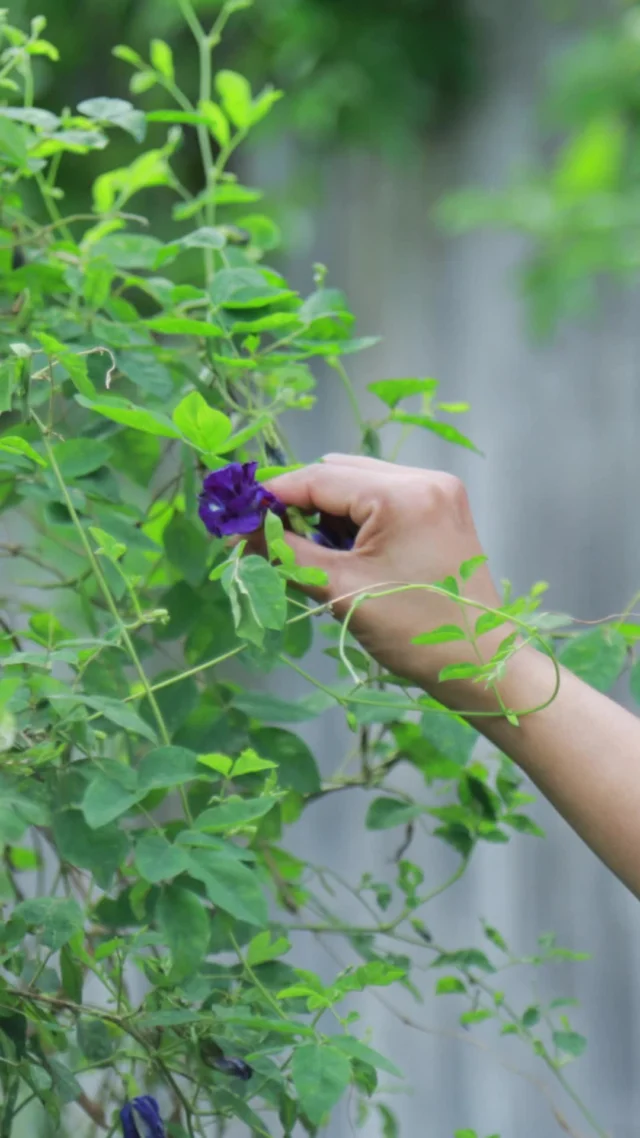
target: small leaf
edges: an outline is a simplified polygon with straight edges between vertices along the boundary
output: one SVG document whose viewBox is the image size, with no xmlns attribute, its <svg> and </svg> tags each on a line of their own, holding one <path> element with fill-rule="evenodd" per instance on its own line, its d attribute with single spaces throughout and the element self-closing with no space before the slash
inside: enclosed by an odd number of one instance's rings
<svg viewBox="0 0 640 1138">
<path fill-rule="evenodd" d="M 226 148 L 230 142 L 231 134 L 228 119 L 219 106 L 211 100 L 203 100 L 198 105 L 199 112 L 213 137 L 221 149 Z"/>
<path fill-rule="evenodd" d="M 152 39 L 150 46 L 150 59 L 153 66 L 162 76 L 170 81 L 174 80 L 174 70 L 173 55 L 171 49 L 167 43 L 159 39 Z"/>
<path fill-rule="evenodd" d="M 573 1031 L 555 1031 L 553 1034 L 553 1042 L 558 1049 L 577 1058 L 583 1054 L 587 1046 L 587 1041 L 585 1037 Z"/>
<path fill-rule="evenodd" d="M 437 995 L 454 994 L 466 994 L 467 990 L 465 984 L 459 979 L 455 977 L 442 977 L 437 983 L 435 991 Z"/>
<path fill-rule="evenodd" d="M 240 862 L 231 858 L 229 854 L 207 849 L 192 849 L 190 853 L 190 869 L 192 874 L 204 883 L 207 894 L 211 902 L 240 921 L 263 928 L 268 925 L 268 910 L 266 900 L 255 873 Z"/>
<path fill-rule="evenodd" d="M 451 425 L 442 423 L 427 415 L 413 415 L 396 411 L 392 415 L 393 421 L 409 425 L 413 425 L 432 432 L 447 442 L 464 447 L 482 456 L 482 453 L 473 442 Z"/>
<path fill-rule="evenodd" d="M 436 393 L 440 383 L 434 379 L 408 378 L 410 379 L 393 379 L 376 381 L 368 385 L 368 390 L 379 397 L 387 406 L 393 409 L 404 399 L 419 394 L 429 397 Z"/>
<path fill-rule="evenodd" d="M 262 817 L 271 810 L 278 800 L 275 796 L 268 796 L 252 799 L 243 799 L 237 796 L 231 796 L 219 804 L 206 810 L 195 820 L 196 829 L 212 833 L 243 828 Z"/>
<path fill-rule="evenodd" d="M 462 563 L 459 569 L 459 574 L 462 580 L 466 581 L 470 579 L 480 567 L 487 563 L 488 559 L 486 555 L 479 555 L 468 560 Z"/>
<path fill-rule="evenodd" d="M 157 883 L 165 880 L 169 880 L 188 870 L 189 866 L 189 856 L 183 848 L 171 844 L 162 833 L 146 832 L 137 844 L 135 857 L 136 867 L 142 878 L 151 883 Z"/>
<path fill-rule="evenodd" d="M 99 403 L 95 403 L 81 395 L 76 395 L 76 401 L 86 408 L 122 425 L 160 437 L 176 438 L 180 437 L 179 431 L 175 428 L 168 418 L 158 412 L 138 407 L 129 402 L 114 398 L 108 400 L 102 396 Z"/>
<path fill-rule="evenodd" d="M 607 692 L 611 689 L 621 673 L 626 657 L 626 642 L 620 634 L 611 629 L 596 629 L 577 636 L 559 653 L 560 663 L 600 692 Z"/>
<path fill-rule="evenodd" d="M 2 436 L 0 439 L 0 450 L 4 451 L 10 454 L 22 455 L 42 467 L 46 467 L 48 462 L 27 442 L 19 436 Z"/>
<path fill-rule="evenodd" d="M 198 765 L 198 757 L 196 753 L 183 747 L 171 746 L 164 746 L 151 751 L 142 759 L 137 772 L 138 788 L 143 795 L 154 789 L 167 789 L 182 785 L 186 782 L 202 776 L 203 772 Z"/>
<path fill-rule="evenodd" d="M 400 825 L 406 825 L 424 814 L 424 808 L 417 804 L 407 804 L 392 798 L 378 798 L 372 802 L 367 812 L 365 823 L 367 830 L 384 830 L 393 828 Z"/>
<path fill-rule="evenodd" d="M 467 640 L 467 635 L 463 629 L 457 626 L 451 625 L 443 625 L 431 632 L 424 633 L 417 636 L 412 639 L 412 643 L 420 645 L 448 643 L 454 641 Z"/>
<path fill-rule="evenodd" d="M 330 1037 L 331 1044 L 352 1057 L 375 1068 L 383 1071 L 397 1078 L 402 1078 L 402 1073 L 390 1060 L 351 1035 L 335 1035 Z"/>
<path fill-rule="evenodd" d="M 215 77 L 215 85 L 221 100 L 224 111 L 233 124 L 239 129 L 244 129 L 251 125 L 252 117 L 252 97 L 250 84 L 245 77 L 231 70 L 220 70 Z"/>
<path fill-rule="evenodd" d="M 231 433 L 232 427 L 230 419 L 221 412 L 210 407 L 199 392 L 193 391 L 180 402 L 173 412 L 173 420 L 180 433 L 202 451 L 215 454 L 216 448 L 224 443 Z"/>
</svg>

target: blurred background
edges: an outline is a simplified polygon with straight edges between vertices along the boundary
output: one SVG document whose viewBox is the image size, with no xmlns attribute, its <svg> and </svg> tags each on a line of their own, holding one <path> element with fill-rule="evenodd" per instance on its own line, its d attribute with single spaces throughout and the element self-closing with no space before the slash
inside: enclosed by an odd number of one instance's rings
<svg viewBox="0 0 640 1138">
<path fill-rule="evenodd" d="M 588 622 L 622 611 L 640 585 L 640 528 L 635 521 L 640 489 L 640 5 L 607 0 L 257 0 L 252 10 L 237 14 L 219 63 L 246 71 L 256 85 L 271 80 L 288 93 L 237 170 L 244 180 L 268 188 L 266 207 L 282 228 L 283 246 L 270 257 L 301 288 L 310 289 L 313 261 L 329 265 L 329 283 L 347 290 L 362 334 L 382 334 L 382 345 L 360 357 L 352 372 L 367 408 L 366 382 L 398 376 L 436 376 L 446 399 L 471 403 L 463 428 L 485 454 L 484 459 L 417 435 L 401 454 L 402 461 L 454 471 L 465 479 L 496 578 L 509 578 L 520 592 L 539 579 L 551 582 L 545 606 Z M 425 919 L 452 948 L 480 943 L 482 917 L 498 927 L 517 953 L 534 952 L 538 935 L 554 929 L 560 944 L 592 953 L 590 963 L 559 965 L 537 979 L 542 997 L 570 996 L 581 1002 L 571 1021 L 589 1040 L 588 1051 L 569 1074 L 607 1133 L 620 1138 L 640 1135 L 640 910 L 636 902 L 543 801 L 532 812 L 548 834 L 546 842 L 517 835 L 508 847 L 484 845 L 461 882 L 434 903 Z M 358 1001 L 362 1025 L 407 1074 L 406 1089 L 387 1096 L 406 1138 L 448 1138 L 464 1127 L 505 1138 L 535 1138 L 562 1133 L 543 1091 L 512 1068 L 546 1079 L 516 1041 L 498 1039 L 491 1024 L 460 1031 L 453 1002 L 433 997 L 433 977 L 417 968 L 413 975 L 424 1001 L 418 1005 L 405 993 Z M 57 109 L 96 95 L 129 97 L 129 68 L 109 55 L 111 46 L 125 42 L 145 54 L 152 35 L 172 43 L 183 85 L 191 83 L 191 42 L 172 0 L 8 0 L 13 22 L 46 14 L 47 36 L 61 48 L 61 64 L 42 63 L 37 104 Z M 365 869 L 384 879 L 397 839 L 366 834 L 359 797 L 342 795 L 309 809 L 292 839 L 296 851 L 357 881 Z M 290 423 L 290 434 L 303 459 L 356 445 L 357 434 L 334 373 L 320 373 L 317 407 Z M 133 143 L 123 134 L 103 153 L 66 162 L 67 209 L 87 193 L 87 175 L 131 159 Z M 328 771 L 336 766 L 345 741 L 330 717 L 305 732 Z M 417 842 L 412 854 L 434 886 L 451 872 L 450 852 Z M 161 189 L 139 204 L 160 230 L 171 225 L 168 195 Z M 306 940 L 307 963 L 330 976 L 338 946 Z M 550 1088 L 575 1137 L 587 1133 L 569 1098 Z M 329 1127 L 330 1138 L 349 1138 L 355 1131 L 346 1106 Z M 184 181 L 197 177 L 196 144 L 187 136 L 182 156 Z M 523 1007 L 534 997 L 526 969 L 511 989 Z M 373 1114 L 360 1134 L 392 1138 Z M 153 89 L 140 97 L 146 109 L 162 105 Z"/>
</svg>

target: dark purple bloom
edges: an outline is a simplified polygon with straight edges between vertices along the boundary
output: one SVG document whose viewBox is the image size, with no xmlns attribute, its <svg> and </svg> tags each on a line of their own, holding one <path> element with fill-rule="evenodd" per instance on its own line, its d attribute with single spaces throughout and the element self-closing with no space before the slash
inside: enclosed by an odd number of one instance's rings
<svg viewBox="0 0 640 1138">
<path fill-rule="evenodd" d="M 261 527 L 268 509 L 281 516 L 285 513 L 285 506 L 271 493 L 260 485 L 255 478 L 257 462 L 243 463 L 232 463 L 221 469 L 211 473 L 205 478 L 202 491 L 199 497 L 199 515 L 209 532 L 218 537 L 250 534 Z"/>
<path fill-rule="evenodd" d="M 221 1072 L 241 1079 L 247 1081 L 253 1076 L 253 1069 L 243 1060 L 238 1058 L 222 1056 L 214 1061 L 213 1065 Z"/>
<path fill-rule="evenodd" d="M 124 1138 L 166 1138 L 165 1128 L 161 1118 L 157 1101 L 152 1096 L 144 1095 L 135 1098 L 124 1105 L 120 1112 L 122 1127 Z"/>
<path fill-rule="evenodd" d="M 336 518 L 329 515 L 323 514 L 317 527 L 312 539 L 315 543 L 329 549 L 341 551 L 350 551 L 353 547 L 357 534 L 357 529 L 349 519 Z"/>
</svg>

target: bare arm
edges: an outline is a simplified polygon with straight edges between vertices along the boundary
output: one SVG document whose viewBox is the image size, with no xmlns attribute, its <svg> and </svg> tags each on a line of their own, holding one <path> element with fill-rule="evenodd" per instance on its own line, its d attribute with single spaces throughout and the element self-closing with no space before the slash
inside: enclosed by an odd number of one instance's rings
<svg viewBox="0 0 640 1138">
<path fill-rule="evenodd" d="M 331 601 L 337 618 L 345 618 L 354 594 L 376 589 L 381 583 L 427 585 L 457 573 L 461 563 L 482 553 L 464 486 L 449 474 L 400 467 L 366 458 L 330 454 L 322 463 L 278 478 L 270 486 L 286 504 L 350 519 L 360 528 L 354 548 L 348 552 L 324 549 L 294 534 L 288 537 L 300 563 L 324 568 L 329 578 L 328 587 L 310 591 L 321 602 Z M 640 898 L 640 720 L 562 668 L 559 692 L 548 708 L 522 717 L 517 728 L 502 717 L 470 718 L 482 733 L 521 767 L 597 855 Z M 439 671 L 447 664 L 476 659 L 470 646 L 462 642 L 427 647 L 410 644 L 417 633 L 460 622 L 460 608 L 448 598 L 416 588 L 377 600 L 368 600 L 355 611 L 349 627 L 368 651 L 386 667 L 428 691 L 441 702 L 461 712 L 497 711 L 495 696 L 476 685 L 460 681 L 438 684 Z M 520 711 L 547 703 L 554 690 L 556 675 L 551 659 L 530 646 L 522 648 L 511 661 L 499 689 L 506 705 Z M 486 565 L 467 583 L 467 600 L 498 609 L 501 603 Z M 490 659 L 505 634 L 504 627 L 479 639 L 484 657 Z M 471 619 L 483 610 L 466 608 Z"/>
</svg>

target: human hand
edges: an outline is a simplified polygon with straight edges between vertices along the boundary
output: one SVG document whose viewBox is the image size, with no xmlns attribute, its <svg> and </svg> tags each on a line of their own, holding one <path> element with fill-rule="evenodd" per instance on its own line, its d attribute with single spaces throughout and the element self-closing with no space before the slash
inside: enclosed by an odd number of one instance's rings
<svg viewBox="0 0 640 1138">
<path fill-rule="evenodd" d="M 403 585 L 422 586 L 438 583 L 449 575 L 457 576 L 462 563 L 483 554 L 463 484 L 450 474 L 400 466 L 365 457 L 329 454 L 322 462 L 272 479 L 268 487 L 286 506 L 351 520 L 359 529 L 352 551 L 326 549 L 296 534 L 286 535 L 300 565 L 318 567 L 328 574 L 328 586 L 306 590 L 320 603 L 329 603 L 338 619 L 345 619 L 357 595 L 384 592 Z M 348 626 L 366 650 L 388 670 L 428 690 L 444 702 L 458 702 L 459 685 L 451 680 L 439 686 L 437 677 L 446 665 L 480 661 L 472 643 L 461 640 L 435 645 L 412 645 L 412 637 L 448 624 L 473 630 L 483 608 L 463 604 L 422 587 L 370 598 L 356 607 Z M 461 589 L 461 595 L 486 607 L 499 609 L 501 602 L 485 563 Z M 489 660 L 509 630 L 503 625 L 477 640 L 484 661 Z M 445 691 L 455 698 L 448 701 Z"/>
</svg>

